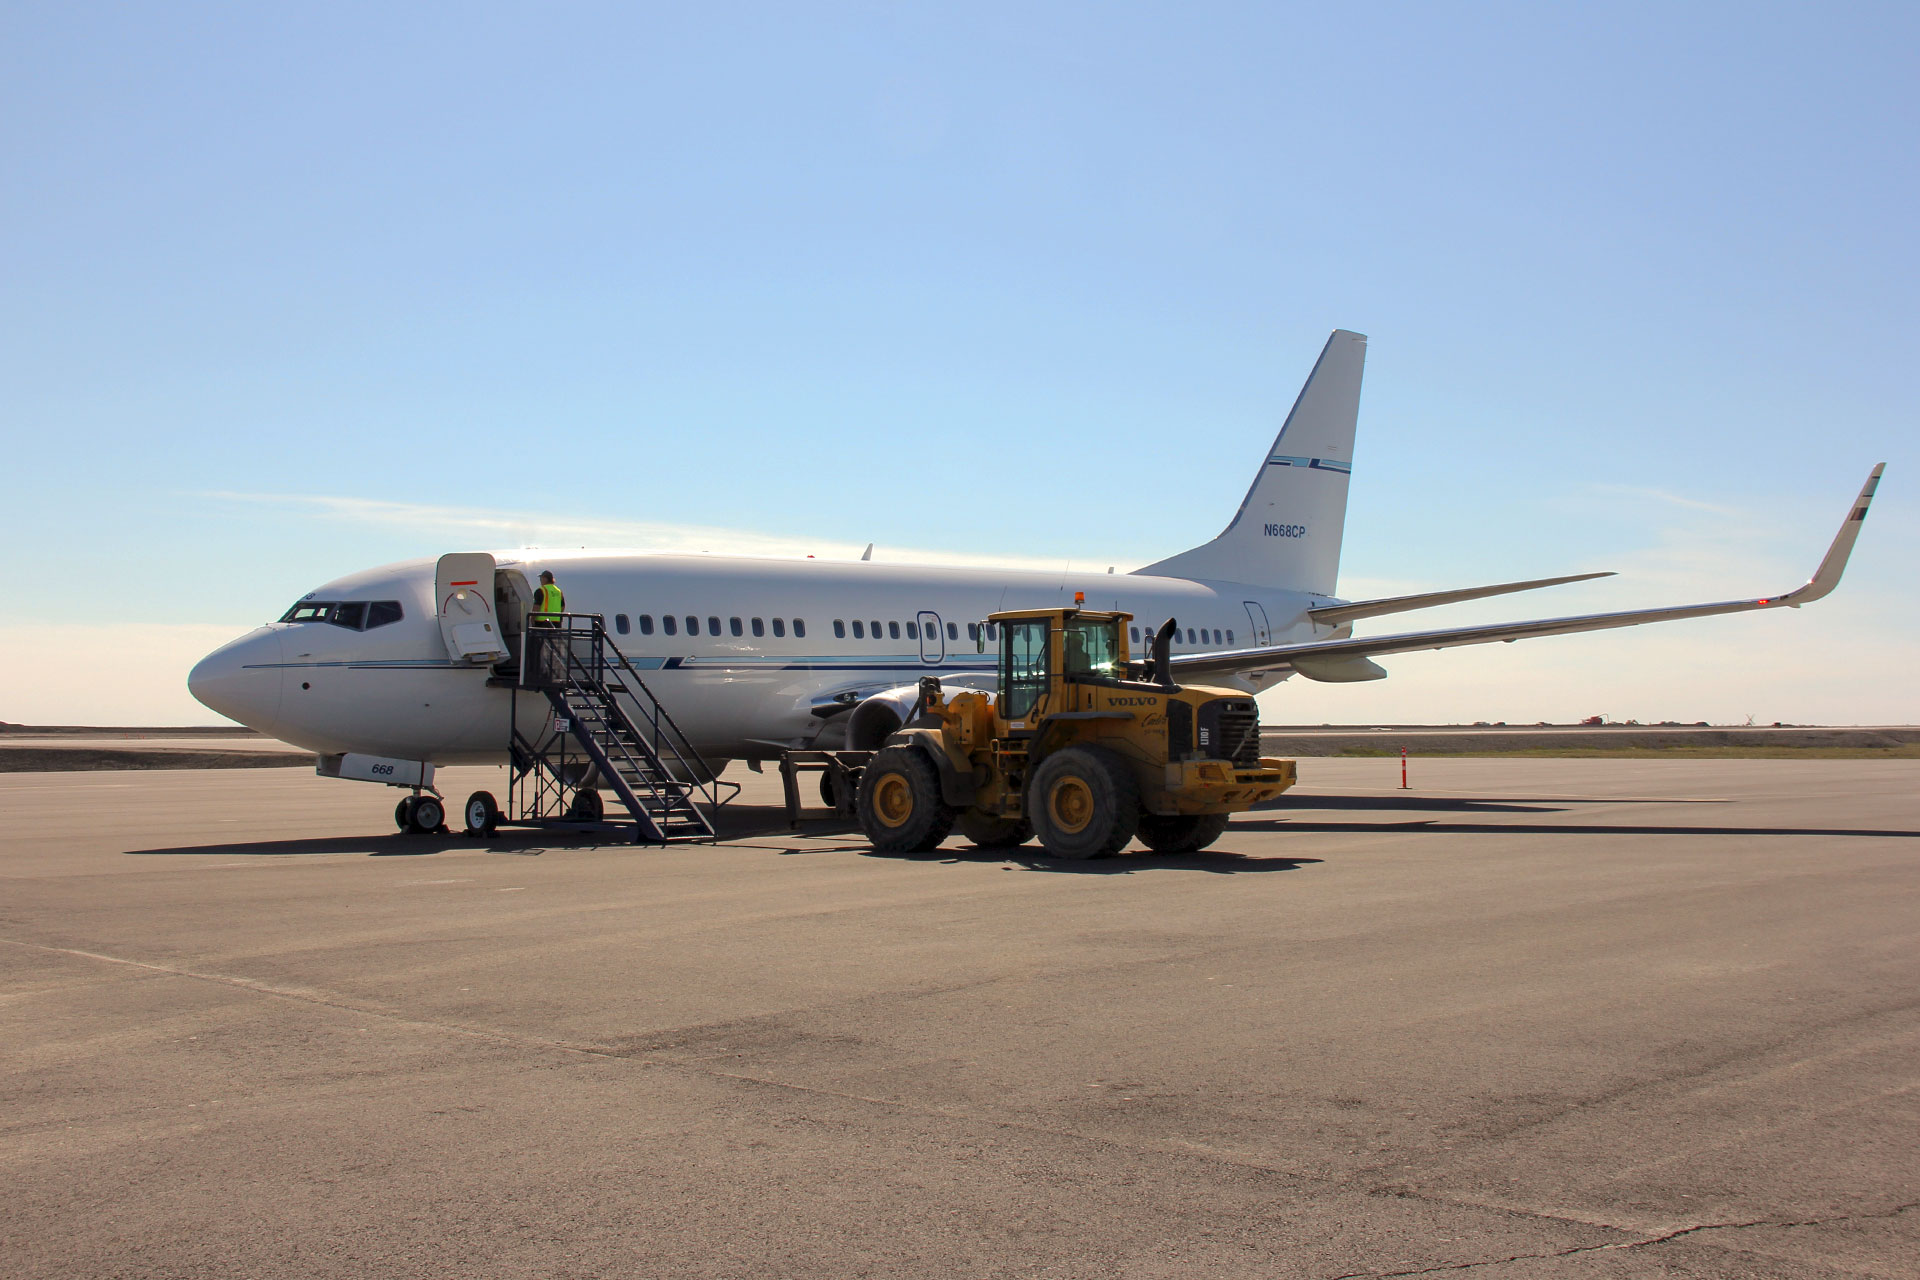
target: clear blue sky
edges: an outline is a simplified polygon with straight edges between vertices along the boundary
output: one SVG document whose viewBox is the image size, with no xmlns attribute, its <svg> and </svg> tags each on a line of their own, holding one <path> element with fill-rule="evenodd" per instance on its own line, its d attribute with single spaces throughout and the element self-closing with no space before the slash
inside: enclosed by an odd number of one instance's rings
<svg viewBox="0 0 1920 1280">
<path fill-rule="evenodd" d="M 1330 328 L 1372 335 L 1346 552 L 1346 595 L 1618 567 L 1605 585 L 1471 613 L 1486 619 L 1780 590 L 1804 577 L 1871 462 L 1891 464 L 1852 574 L 1828 613 L 1683 624 L 1683 642 L 1541 641 L 1538 717 L 1570 711 L 1605 652 L 1693 663 L 1722 643 L 1853 675 L 1820 704 L 1756 700 L 1766 718 L 1920 719 L 1915 677 L 1916 298 L 1920 10 L 1911 5 L 1355 6 L 104 5 L 11 2 L 0 14 L 0 403 L 10 484 L 0 527 L 39 600 L 73 630 L 50 651 L 10 603 L 0 719 L 35 718 L 18 659 L 56 661 L 132 618 L 175 647 L 258 622 L 322 580 L 371 563 L 474 546 L 577 540 L 575 526 L 693 526 L 826 549 L 864 545 L 1134 565 L 1206 539 L 1224 522 Z M 1449 677 L 1439 654 L 1367 692 L 1362 719 Z"/>
</svg>

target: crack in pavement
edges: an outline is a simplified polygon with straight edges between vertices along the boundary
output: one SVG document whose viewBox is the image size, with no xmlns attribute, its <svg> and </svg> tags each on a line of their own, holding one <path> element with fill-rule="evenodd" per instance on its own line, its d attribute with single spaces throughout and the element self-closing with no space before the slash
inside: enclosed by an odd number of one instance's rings
<svg viewBox="0 0 1920 1280">
<path fill-rule="evenodd" d="M 1348 1192 L 1414 1198 L 1457 1210 L 1485 1212 L 1624 1233 L 1629 1229 L 1553 1213 L 1507 1206 L 1481 1205 L 1418 1193 L 1407 1188 L 1358 1188 L 1351 1177 L 1328 1177 L 1279 1167 L 1246 1155 L 1181 1141 L 1141 1142 L 940 1107 L 784 1081 L 677 1059 L 656 1058 L 617 1048 L 411 1017 L 398 1012 L 327 996 L 310 989 L 283 986 L 234 975 L 217 974 L 66 947 L 0 938 L 0 943 L 29 950 L 68 955 L 157 974 L 222 985 L 255 994 L 379 1019 L 406 1028 L 446 1033 L 504 1046 L 568 1054 L 603 1061 L 616 1061 L 809 1096 L 827 1097 L 879 1107 L 896 1113 L 966 1123 L 1075 1141 L 1112 1149 L 1202 1160 L 1252 1173 Z M 1879 1213 L 1846 1215 L 1820 1219 L 1695 1224 L 1656 1236 L 1536 1254 L 1521 1254 L 1407 1270 L 1348 1272 L 1328 1280 L 1394 1280 L 1528 1260 L 1566 1257 L 1595 1252 L 1641 1248 L 1704 1232 L 1762 1227 L 1795 1228 L 1895 1216 L 1920 1206 L 1916 1200 Z M 997 976 L 958 983 L 958 990 L 1002 980 Z"/>
<path fill-rule="evenodd" d="M 1767 1227 L 1786 1229 L 1824 1226 L 1847 1222 L 1890 1219 L 1920 1207 L 1920 1201 L 1910 1201 L 1878 1212 L 1837 1215 L 1824 1218 L 1797 1220 L 1758 1219 L 1746 1221 L 1696 1224 L 1644 1238 L 1598 1245 L 1579 1246 L 1553 1252 L 1520 1254 L 1463 1262 L 1455 1262 L 1408 1270 L 1347 1272 L 1327 1279 L 1332 1280 L 1390 1280 L 1534 1260 L 1545 1260 L 1608 1251 L 1621 1251 L 1649 1247 L 1704 1232 L 1742 1230 Z"/>
<path fill-rule="evenodd" d="M 786 1093 L 831 1098 L 879 1107 L 898 1113 L 974 1124 L 1077 1141 L 1118 1150 L 1190 1157 L 1266 1175 L 1352 1191 L 1344 1182 L 1281 1168 L 1253 1159 L 1184 1142 L 1141 1143 L 1016 1120 L 976 1115 L 971 1112 L 790 1082 L 678 1059 L 652 1057 L 622 1049 L 417 1018 L 374 1006 L 325 996 L 310 989 L 281 986 L 240 976 L 211 973 L 73 948 L 1 938 L 0 943 L 29 950 L 72 956 L 157 974 L 222 985 L 255 994 L 375 1018 L 405 1028 L 446 1033 L 505 1046 L 569 1054 L 602 1061 L 622 1062 L 700 1077 L 748 1084 Z M 957 984 L 959 990 L 1000 980 L 996 977 Z M 8 1135 L 40 1126 L 0 1130 Z"/>
</svg>

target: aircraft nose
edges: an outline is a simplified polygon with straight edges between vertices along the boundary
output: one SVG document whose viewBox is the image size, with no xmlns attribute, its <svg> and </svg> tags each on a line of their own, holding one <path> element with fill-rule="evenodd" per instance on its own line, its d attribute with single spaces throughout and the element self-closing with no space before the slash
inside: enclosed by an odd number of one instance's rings
<svg viewBox="0 0 1920 1280">
<path fill-rule="evenodd" d="M 281 637 L 274 629 L 264 627 L 218 648 L 199 661 L 188 675 L 189 692 L 205 706 L 248 727 L 263 732 L 271 732 L 279 716 L 283 681 Z"/>
</svg>

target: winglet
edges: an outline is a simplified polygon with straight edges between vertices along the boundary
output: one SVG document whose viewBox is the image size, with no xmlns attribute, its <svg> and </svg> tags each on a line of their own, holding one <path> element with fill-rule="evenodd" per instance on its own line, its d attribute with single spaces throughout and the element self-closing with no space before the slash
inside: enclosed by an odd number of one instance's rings
<svg viewBox="0 0 1920 1280">
<path fill-rule="evenodd" d="M 1824 597 L 1838 585 L 1885 467 L 1883 462 L 1874 467 L 1814 575 L 1804 586 L 1779 599 L 1775 603 L 1795 607 Z"/>
</svg>

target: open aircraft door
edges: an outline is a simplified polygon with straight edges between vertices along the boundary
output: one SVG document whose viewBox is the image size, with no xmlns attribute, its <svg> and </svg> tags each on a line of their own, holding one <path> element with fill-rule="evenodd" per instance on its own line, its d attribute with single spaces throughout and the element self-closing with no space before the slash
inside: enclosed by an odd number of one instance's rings
<svg viewBox="0 0 1920 1280">
<path fill-rule="evenodd" d="M 499 662 L 509 657 L 503 630 L 496 614 L 494 598 L 495 561 L 489 553 L 452 553 L 439 558 L 436 573 L 436 609 L 441 633 L 448 652 L 453 659 L 478 665 Z"/>
</svg>

